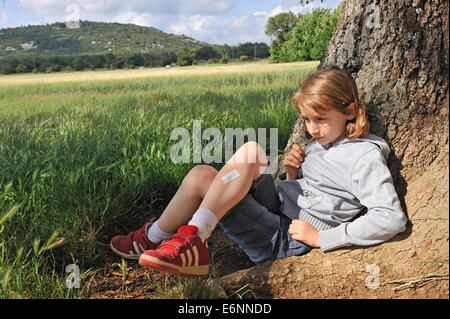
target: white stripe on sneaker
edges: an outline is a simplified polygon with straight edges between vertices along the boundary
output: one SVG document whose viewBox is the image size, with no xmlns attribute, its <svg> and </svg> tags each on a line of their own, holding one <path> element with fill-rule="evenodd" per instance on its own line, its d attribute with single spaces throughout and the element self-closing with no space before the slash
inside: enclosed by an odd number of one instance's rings
<svg viewBox="0 0 450 319">
<path fill-rule="evenodd" d="M 186 258 L 184 253 L 181 253 L 180 256 L 182 261 L 182 265 L 183 267 L 186 266 Z"/>
<path fill-rule="evenodd" d="M 188 251 L 187 249 L 186 253 L 188 258 L 188 262 L 187 266 L 192 266 L 192 255 L 189 249 Z"/>
<path fill-rule="evenodd" d="M 134 249 L 137 254 L 142 254 L 142 253 L 139 249 L 137 245 L 136 241 L 133 241 L 133 245 Z"/>
<path fill-rule="evenodd" d="M 193 246 L 192 249 L 194 253 L 195 260 L 194 265 L 197 267 L 199 264 L 199 255 L 198 250 L 196 246 Z"/>
<path fill-rule="evenodd" d="M 153 264 L 165 267 L 160 270 L 172 272 L 166 269 L 171 269 L 176 271 L 172 273 L 181 274 L 187 274 L 191 275 L 202 276 L 208 274 L 209 270 L 209 263 L 204 265 L 200 265 L 197 267 L 188 267 L 178 266 L 174 264 L 160 260 L 159 258 L 151 256 L 144 254 L 140 256 L 139 262 L 141 265 L 153 268 L 154 266 L 150 264 Z"/>
</svg>

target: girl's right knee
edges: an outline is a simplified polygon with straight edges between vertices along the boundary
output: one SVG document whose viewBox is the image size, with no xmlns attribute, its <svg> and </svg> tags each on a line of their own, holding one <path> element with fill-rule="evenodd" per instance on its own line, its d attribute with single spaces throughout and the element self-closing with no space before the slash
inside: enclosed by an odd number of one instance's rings
<svg viewBox="0 0 450 319">
<path fill-rule="evenodd" d="M 183 180 L 182 185 L 186 187 L 186 189 L 200 195 L 202 197 L 204 197 L 209 188 L 209 187 L 216 176 L 218 172 L 216 169 L 208 165 L 197 165 L 190 170 Z"/>
</svg>

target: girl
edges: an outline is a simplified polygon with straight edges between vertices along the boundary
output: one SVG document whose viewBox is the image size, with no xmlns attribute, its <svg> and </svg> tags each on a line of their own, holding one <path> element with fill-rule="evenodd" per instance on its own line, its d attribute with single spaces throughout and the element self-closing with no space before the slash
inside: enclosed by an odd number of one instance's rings
<svg viewBox="0 0 450 319">
<path fill-rule="evenodd" d="M 206 241 L 218 222 L 227 235 L 239 245 L 254 262 L 305 254 L 313 248 L 319 248 L 325 252 L 349 245 L 372 245 L 386 241 L 396 234 L 405 230 L 406 219 L 399 202 L 386 161 L 390 150 L 384 140 L 369 133 L 369 125 L 364 106 L 360 100 L 355 81 L 348 72 L 334 66 L 314 73 L 306 77 L 293 99 L 296 109 L 301 113 L 307 133 L 315 140 L 306 146 L 294 145 L 283 161 L 286 173 L 278 176 L 278 190 L 270 174 L 262 174 L 268 165 L 264 150 L 256 142 L 249 142 L 243 145 L 219 171 L 209 166 L 201 165 L 194 167 L 187 175 L 171 201 L 159 219 L 153 224 L 147 223 L 140 229 L 125 236 L 115 236 L 110 243 L 112 251 L 125 258 L 138 259 L 141 265 L 177 274 L 196 275 L 206 275 L 209 269 L 209 254 Z"/>
</svg>

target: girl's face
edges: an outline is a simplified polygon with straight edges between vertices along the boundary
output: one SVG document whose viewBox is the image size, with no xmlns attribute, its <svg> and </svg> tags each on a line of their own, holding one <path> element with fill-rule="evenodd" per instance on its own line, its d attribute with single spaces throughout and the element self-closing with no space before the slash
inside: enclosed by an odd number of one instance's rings
<svg viewBox="0 0 450 319">
<path fill-rule="evenodd" d="M 308 107 L 300 107 L 301 114 L 305 122 L 306 127 L 309 133 L 319 144 L 324 145 L 331 143 L 333 144 L 340 139 L 344 137 L 346 128 L 347 121 L 353 119 L 356 115 L 353 104 L 351 104 L 351 111 L 349 115 L 347 115 L 333 109 L 319 112 L 312 108 Z"/>
</svg>

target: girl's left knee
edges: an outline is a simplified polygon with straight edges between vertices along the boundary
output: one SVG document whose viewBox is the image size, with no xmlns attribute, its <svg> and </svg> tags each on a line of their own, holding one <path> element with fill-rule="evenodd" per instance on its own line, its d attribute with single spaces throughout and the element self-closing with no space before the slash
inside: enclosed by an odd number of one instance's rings
<svg viewBox="0 0 450 319">
<path fill-rule="evenodd" d="M 249 163 L 255 165 L 252 165 L 254 170 L 253 179 L 254 180 L 255 180 L 259 177 L 260 177 L 262 171 L 266 168 L 268 163 L 265 151 L 259 144 L 259 143 L 252 141 L 251 141 L 244 144 L 246 147 L 247 158 Z"/>
</svg>

